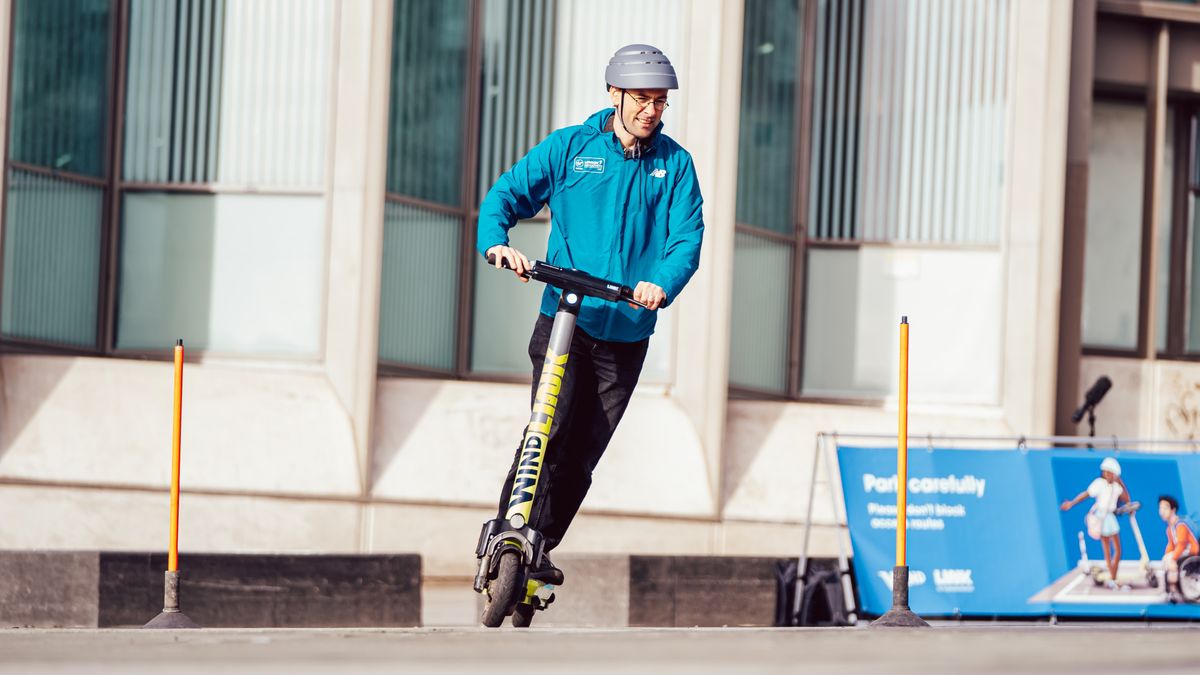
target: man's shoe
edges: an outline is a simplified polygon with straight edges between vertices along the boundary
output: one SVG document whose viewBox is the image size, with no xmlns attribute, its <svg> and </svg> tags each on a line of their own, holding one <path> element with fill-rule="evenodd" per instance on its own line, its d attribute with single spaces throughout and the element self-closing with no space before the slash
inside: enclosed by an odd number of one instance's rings
<svg viewBox="0 0 1200 675">
<path fill-rule="evenodd" d="M 565 578 L 563 572 L 552 563 L 548 554 L 543 554 L 541 563 L 530 575 L 531 579 L 551 585 L 561 585 Z"/>
</svg>

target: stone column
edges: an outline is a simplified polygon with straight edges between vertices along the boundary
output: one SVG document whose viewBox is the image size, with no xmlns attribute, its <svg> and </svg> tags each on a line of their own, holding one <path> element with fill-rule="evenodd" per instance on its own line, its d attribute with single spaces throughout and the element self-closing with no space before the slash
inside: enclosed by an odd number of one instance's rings
<svg viewBox="0 0 1200 675">
<path fill-rule="evenodd" d="M 1063 170 L 1068 151 L 1067 124 L 1068 92 L 1072 92 L 1072 3 L 1046 3 L 1039 0 L 1018 0 L 1013 7 L 1009 52 L 1009 120 L 1005 211 L 1007 260 L 1005 321 L 998 329 L 1004 331 L 1004 358 L 1003 403 L 1005 420 L 1014 433 L 1041 435 L 1054 432 L 1055 384 L 1059 338 L 1058 328 L 1060 283 L 1064 257 L 1063 218 L 1066 187 Z"/>
<path fill-rule="evenodd" d="M 695 161 L 704 199 L 705 234 L 699 270 L 678 302 L 673 395 L 687 413 L 704 448 L 715 517 L 720 513 L 721 476 L 727 400 L 731 301 L 737 173 L 743 3 L 714 0 L 695 0 L 690 7 L 690 42 L 688 79 L 693 90 L 686 92 L 688 147 Z"/>
<path fill-rule="evenodd" d="M 356 449 L 362 493 L 367 494 L 371 484 L 370 437 L 375 396 L 378 346 L 378 322 L 383 234 L 392 12 L 392 0 L 337 3 L 337 36 L 333 62 L 335 82 L 331 104 L 327 182 L 329 235 L 327 301 L 325 322 L 324 369 L 351 423 Z"/>
</svg>

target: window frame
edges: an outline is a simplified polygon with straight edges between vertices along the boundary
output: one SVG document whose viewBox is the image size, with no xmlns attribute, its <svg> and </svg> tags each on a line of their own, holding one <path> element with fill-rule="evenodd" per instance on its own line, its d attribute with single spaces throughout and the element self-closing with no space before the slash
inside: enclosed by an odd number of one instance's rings
<svg viewBox="0 0 1200 675">
<path fill-rule="evenodd" d="M 1200 93 L 1171 92 L 1169 85 L 1162 98 L 1167 108 L 1175 111 L 1175 154 L 1172 165 L 1173 183 L 1163 189 L 1171 189 L 1170 252 L 1167 260 L 1157 262 L 1168 265 L 1167 331 L 1166 350 L 1157 350 L 1157 326 L 1148 326 L 1146 320 L 1148 303 L 1156 301 L 1154 283 L 1139 285 L 1138 308 L 1138 343 L 1134 350 L 1090 346 L 1083 342 L 1080 329 L 1079 356 L 1179 361 L 1183 362 L 1200 361 L 1200 352 L 1189 354 L 1186 349 L 1189 289 L 1189 248 L 1192 243 L 1188 230 L 1191 207 L 1187 198 L 1192 194 L 1200 195 L 1200 176 L 1193 176 L 1195 156 L 1200 150 L 1189 124 L 1192 115 L 1200 114 Z M 1099 0 L 1096 10 L 1097 17 L 1118 17 L 1137 22 L 1148 34 L 1155 29 L 1164 31 L 1169 44 L 1174 29 L 1193 29 L 1200 25 L 1200 8 L 1194 5 L 1161 3 L 1144 0 Z M 1116 87 L 1097 82 L 1089 67 L 1093 81 L 1088 120 L 1093 100 L 1098 97 L 1134 100 L 1147 106 L 1146 139 L 1155 139 L 1153 107 L 1150 86 Z M 1070 312 L 1079 312 L 1081 330 L 1082 296 L 1064 299 Z M 1149 229 L 1143 221 L 1140 242 L 1143 266 Z M 1160 57 L 1152 57 L 1152 66 L 1169 69 L 1170 52 L 1168 48 L 1165 63 L 1153 63 Z M 1144 160 L 1143 171 L 1150 171 L 1150 152 Z M 1069 353 L 1059 353 L 1060 365 L 1069 357 Z M 1060 366 L 1058 376 L 1073 372 Z M 1143 211 L 1147 203 L 1143 193 Z M 1148 44 L 1155 45 L 1152 35 Z M 1086 237 L 1086 221 L 1082 234 Z M 1144 343 L 1153 341 L 1153 347 Z"/>
<path fill-rule="evenodd" d="M 80 356 L 107 356 L 132 359 L 165 360 L 172 358 L 170 345 L 161 350 L 123 349 L 116 347 L 117 310 L 119 286 L 122 203 L 126 193 L 204 194 L 208 195 L 231 194 L 327 196 L 324 189 L 267 189 L 200 182 L 189 183 L 132 181 L 123 179 L 125 112 L 128 77 L 129 24 L 132 0 L 109 0 L 109 44 L 106 59 L 106 122 L 104 126 L 104 176 L 100 178 L 11 161 L 5 144 L 4 174 L 0 179 L 0 262 L 3 258 L 9 169 L 13 167 L 102 189 L 100 260 L 100 277 L 97 281 L 97 324 L 91 348 L 35 339 L 0 336 L 0 352 Z M 463 142 L 459 202 L 453 206 L 385 190 L 385 202 L 403 204 L 455 217 L 461 222 L 454 356 L 452 369 L 440 369 L 377 359 L 379 376 L 467 379 L 490 382 L 528 383 L 530 377 L 474 371 L 470 368 L 473 335 L 476 227 L 479 211 L 478 181 L 479 143 L 482 110 L 480 84 L 482 76 L 484 0 L 467 0 L 468 41 L 464 87 Z M 233 353 L 194 348 L 190 351 L 206 355 L 258 361 L 315 362 L 323 359 L 324 335 L 315 354 L 286 355 Z M 5 87 L 11 93 L 14 43 L 10 35 Z M 9 26 L 13 26 L 18 2 L 9 5 Z M 13 115 L 7 114 L 4 126 L 5 139 L 9 137 Z M 548 222 L 548 212 L 544 209 L 530 221 Z"/>
<path fill-rule="evenodd" d="M 783 233 L 753 224 L 735 221 L 734 231 L 792 247 L 789 285 L 790 297 L 786 360 L 788 369 L 784 393 L 728 382 L 728 390 L 731 398 L 787 401 L 800 399 L 803 364 L 803 342 L 808 238 L 808 221 L 810 182 L 809 162 L 811 157 L 812 103 L 814 92 L 814 72 L 815 39 L 803 39 L 815 34 L 817 19 L 817 1 L 802 2 L 799 31 L 801 48 L 796 50 L 796 71 L 799 75 L 793 103 L 795 112 L 793 122 L 792 155 L 795 162 L 795 180 L 790 209 L 791 233 Z"/>
<path fill-rule="evenodd" d="M 1199 159 L 1191 122 L 1194 116 L 1200 115 L 1200 97 L 1167 94 L 1167 107 L 1174 111 L 1174 150 L 1171 185 L 1162 187 L 1170 191 L 1171 214 L 1159 224 L 1171 227 L 1168 259 L 1157 262 L 1168 266 L 1166 334 L 1166 349 L 1159 349 L 1143 344 L 1143 340 L 1154 331 L 1147 331 L 1147 303 L 1157 302 L 1155 283 L 1138 284 L 1138 343 L 1131 349 L 1094 346 L 1081 342 L 1081 354 L 1086 357 L 1100 357 L 1200 362 L 1200 351 L 1190 353 L 1186 351 L 1188 304 L 1192 291 L 1189 287 L 1189 250 L 1194 234 L 1189 232 L 1190 196 L 1200 197 L 1200 176 L 1194 176 L 1193 162 Z M 1148 103 L 1144 89 L 1135 90 L 1099 86 L 1094 88 L 1092 100 L 1133 102 L 1144 105 Z M 1151 245 L 1149 228 L 1139 223 L 1139 252 Z M 1154 117 L 1148 108 L 1146 118 L 1145 138 L 1155 138 Z M 1143 175 L 1148 175 L 1153 154 L 1147 150 L 1143 157 Z M 1142 204 L 1144 210 L 1149 198 L 1143 189 Z M 1152 335 L 1156 343 L 1158 335 Z"/>
<path fill-rule="evenodd" d="M 1136 104 L 1143 107 L 1146 120 L 1143 135 L 1143 139 L 1152 139 L 1151 128 L 1155 122 L 1153 116 L 1146 108 L 1146 95 L 1144 89 L 1132 89 L 1124 87 L 1094 86 L 1089 107 L 1093 111 L 1097 101 L 1130 104 Z M 1131 348 L 1124 348 L 1108 346 L 1089 346 L 1083 338 L 1082 314 L 1084 305 L 1082 295 L 1080 299 L 1081 329 L 1080 334 L 1082 353 L 1086 356 L 1122 357 L 1137 358 L 1141 349 L 1140 341 L 1142 336 L 1141 323 L 1144 314 L 1142 307 L 1146 299 L 1139 283 L 1136 312 L 1138 319 L 1138 325 L 1135 330 L 1138 342 Z M 1139 255 L 1146 244 L 1143 223 L 1137 222 Z M 1148 153 L 1144 146 L 1142 157 L 1143 184 L 1149 172 Z M 1144 184 L 1142 188 L 1142 206 L 1146 203 Z M 1087 270 L 1085 264 L 1084 273 L 1084 281 L 1086 286 Z M 1168 314 L 1170 314 L 1170 301 L 1168 301 Z M 1091 166 L 1089 158 L 1089 176 Z"/>
<path fill-rule="evenodd" d="M 1159 358 L 1184 361 L 1200 361 L 1200 351 L 1188 352 L 1187 345 L 1190 299 L 1194 290 L 1191 283 L 1194 272 L 1190 254 L 1196 234 L 1191 226 L 1194 200 L 1200 200 L 1200 174 L 1195 165 L 1200 159 L 1198 129 L 1200 122 L 1200 98 L 1178 101 L 1175 105 L 1175 155 L 1173 164 L 1171 233 L 1170 266 L 1167 326 L 1167 350 L 1158 354 Z"/>
<path fill-rule="evenodd" d="M 109 46 L 106 58 L 106 100 L 107 117 L 104 136 L 104 177 L 98 178 L 12 161 L 8 145 L 12 125 L 11 102 L 15 19 L 18 0 L 13 0 L 9 6 L 8 62 L 5 77 L 6 105 L 10 106 L 3 129 L 6 138 L 0 189 L 0 267 L 3 260 L 10 169 L 15 168 L 104 189 L 101 214 L 100 277 L 97 284 L 98 303 L 96 332 L 92 348 L 34 339 L 0 336 L 0 353 L 75 356 L 100 356 L 146 360 L 171 360 L 174 345 L 166 345 L 160 350 L 118 348 L 116 344 L 117 300 L 119 285 L 122 203 L 124 194 L 147 192 L 174 194 L 294 196 L 328 196 L 324 188 L 258 188 L 247 185 L 218 185 L 207 182 L 153 182 L 125 180 L 123 174 L 126 89 L 129 80 L 128 67 L 130 0 L 109 0 Z M 267 362 L 317 363 L 323 359 L 324 337 L 322 330 L 316 351 L 310 354 L 286 354 L 230 352 L 192 347 L 189 352 L 228 359 Z M 321 316 L 325 314 L 325 299 L 321 298 Z M 331 88 L 328 106 L 333 106 L 334 96 Z M 321 76 L 330 77 L 333 71 L 327 70 Z M 331 59 L 331 68 L 336 66 L 336 59 Z"/>
<path fill-rule="evenodd" d="M 6 113 L 3 127 L 4 141 L 3 171 L 0 177 L 0 269 L 3 265 L 8 216 L 9 172 L 14 169 L 103 190 L 100 223 L 100 277 L 97 281 L 97 319 L 91 348 L 48 340 L 0 335 L 0 353 L 26 353 L 50 355 L 103 355 L 108 353 L 109 291 L 107 287 L 111 276 L 108 264 L 112 242 L 110 222 L 115 144 L 112 134 L 118 96 L 114 96 L 115 82 L 115 64 L 120 58 L 120 42 L 123 25 L 122 9 L 128 0 L 109 0 L 108 44 L 105 67 L 106 122 L 104 126 L 102 177 L 97 177 L 11 160 L 12 103 L 17 5 L 20 0 L 9 2 L 7 62 L 4 83 Z"/>
<path fill-rule="evenodd" d="M 800 22 L 801 49 L 797 50 L 797 72 L 800 76 L 796 93 L 793 147 L 796 186 L 793 195 L 792 215 L 793 231 L 786 234 L 739 221 L 735 223 L 735 231 L 792 246 L 791 295 L 787 361 L 788 372 L 785 391 L 780 392 L 729 382 L 728 391 L 731 398 L 743 400 L 760 400 L 873 407 L 886 404 L 887 398 L 879 396 L 837 396 L 805 394 L 803 388 L 806 329 L 808 260 L 811 251 L 874 248 L 902 248 L 910 250 L 934 250 L 1003 251 L 1002 237 L 993 243 L 921 241 L 894 241 L 863 236 L 861 232 L 852 237 L 818 237 L 811 233 L 810 213 L 812 182 L 813 132 L 816 77 L 816 34 L 819 19 L 817 1 L 803 1 Z M 865 68 L 860 58 L 858 68 Z"/>
<path fill-rule="evenodd" d="M 380 377 L 399 377 L 465 380 L 498 383 L 529 384 L 532 375 L 514 375 L 473 370 L 471 362 L 474 332 L 477 225 L 482 197 L 479 192 L 480 137 L 483 111 L 482 94 L 485 0 L 467 0 L 467 53 L 465 63 L 463 133 L 464 142 L 461 153 L 459 204 L 454 206 L 389 191 L 385 192 L 385 202 L 407 205 L 460 219 L 462 230 L 459 239 L 458 301 L 456 309 L 455 344 L 452 368 L 444 369 L 386 360 L 377 358 L 377 372 Z M 544 207 L 539 214 L 522 222 L 549 222 L 551 217 Z"/>
</svg>

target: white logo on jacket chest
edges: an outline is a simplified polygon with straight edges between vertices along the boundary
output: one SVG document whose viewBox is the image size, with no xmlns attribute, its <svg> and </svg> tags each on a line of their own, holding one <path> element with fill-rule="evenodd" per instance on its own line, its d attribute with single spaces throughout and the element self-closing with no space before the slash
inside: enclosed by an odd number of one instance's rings
<svg viewBox="0 0 1200 675">
<path fill-rule="evenodd" d="M 605 166 L 605 159 L 596 157 L 575 157 L 573 168 L 575 172 L 598 173 L 603 173 Z"/>
<path fill-rule="evenodd" d="M 658 179 L 664 178 L 667 174 L 666 169 L 658 168 L 651 172 L 651 176 L 655 178 L 660 178 Z"/>
</svg>

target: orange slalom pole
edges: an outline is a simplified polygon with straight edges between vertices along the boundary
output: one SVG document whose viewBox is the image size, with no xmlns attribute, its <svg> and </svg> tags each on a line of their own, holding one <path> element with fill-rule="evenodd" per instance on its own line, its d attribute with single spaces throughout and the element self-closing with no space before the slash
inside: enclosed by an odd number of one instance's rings
<svg viewBox="0 0 1200 675">
<path fill-rule="evenodd" d="M 177 339 L 174 349 L 173 436 L 172 441 L 172 473 L 170 491 L 170 525 L 168 559 L 168 568 L 164 575 L 164 600 L 163 611 L 142 627 L 149 629 L 192 629 L 200 627 L 180 610 L 180 573 L 178 569 L 178 548 L 181 448 L 181 422 L 184 352 L 183 339 Z"/>
<path fill-rule="evenodd" d="M 892 591 L 893 607 L 870 625 L 874 627 L 928 627 L 928 623 L 915 614 L 909 607 L 909 570 L 907 566 L 907 495 L 908 423 L 908 369 L 909 327 L 907 316 L 903 316 L 900 325 L 899 412 L 898 419 L 897 472 L 896 564 L 892 576 Z"/>
<path fill-rule="evenodd" d="M 907 497 L 908 385 L 908 367 L 909 325 L 906 316 L 903 316 L 900 325 L 899 404 L 897 463 L 897 518 L 896 541 L 896 567 L 906 567 L 906 546 L 907 522 L 906 513 Z"/>
<path fill-rule="evenodd" d="M 174 387 L 173 412 L 172 469 L 170 511 L 170 538 L 168 564 L 168 572 L 178 571 L 178 541 L 181 445 L 181 420 L 184 350 L 183 341 L 179 338 L 174 348 Z"/>
</svg>

